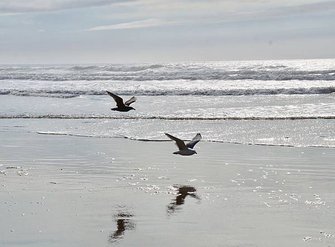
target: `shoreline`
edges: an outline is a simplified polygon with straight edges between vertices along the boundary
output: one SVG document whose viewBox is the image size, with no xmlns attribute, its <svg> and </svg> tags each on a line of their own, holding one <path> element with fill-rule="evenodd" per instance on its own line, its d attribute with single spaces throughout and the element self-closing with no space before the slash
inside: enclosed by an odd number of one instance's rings
<svg viewBox="0 0 335 247">
<path fill-rule="evenodd" d="M 227 144 L 288 147 L 304 147 L 327 148 L 331 149 L 335 147 L 333 125 L 333 120 L 322 120 L 268 121 L 255 121 L 251 120 L 239 121 L 184 121 L 174 121 L 144 120 L 138 119 L 134 120 L 124 119 L 91 120 L 71 119 L 2 119 L 0 122 L 0 130 L 4 131 L 25 133 L 25 132 L 43 135 L 58 135 L 107 139 L 120 138 L 148 142 L 161 142 L 170 141 L 165 137 L 164 132 L 171 133 L 184 140 L 188 140 L 197 133 L 201 132 L 203 136 L 202 142 Z"/>
<path fill-rule="evenodd" d="M 42 135 L 61 136 L 65 136 L 82 138 L 86 138 L 117 139 L 123 139 L 132 141 L 145 142 L 171 142 L 171 140 L 163 139 L 138 139 L 125 136 L 113 137 L 115 136 L 97 136 L 69 134 L 64 133 L 48 132 L 36 132 L 36 134 Z M 322 148 L 331 149 L 335 148 L 335 147 L 329 146 L 299 146 L 280 144 L 273 144 L 251 143 L 231 142 L 208 140 L 203 140 L 202 138 L 202 142 L 208 143 L 227 144 L 237 145 L 256 146 L 273 147 L 294 148 Z M 191 140 L 187 140 L 183 139 L 185 141 L 189 141 Z"/>
</svg>

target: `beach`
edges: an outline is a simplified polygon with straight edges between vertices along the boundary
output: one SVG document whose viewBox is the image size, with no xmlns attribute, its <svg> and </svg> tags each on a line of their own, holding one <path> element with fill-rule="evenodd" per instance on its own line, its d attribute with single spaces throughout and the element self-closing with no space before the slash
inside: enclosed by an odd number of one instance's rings
<svg viewBox="0 0 335 247">
<path fill-rule="evenodd" d="M 7 128 L 1 125 L 0 171 L 1 202 L 0 245 L 5 246 L 158 246 L 332 246 L 335 242 L 333 226 L 335 197 L 333 190 L 335 184 L 333 164 L 335 153 L 332 148 L 316 148 L 308 147 L 298 148 L 200 142 L 197 147 L 198 154 L 190 157 L 172 155 L 176 148 L 172 142 L 148 142 L 129 140 L 121 138 L 98 138 L 44 135 Z"/>
<path fill-rule="evenodd" d="M 334 99 L 335 86 L 334 59 L 292 60 L 141 64 L 45 65 L 0 65 L 0 246 L 10 247 L 145 246 L 237 246 L 241 247 L 260 246 L 335 246 L 334 218 L 335 214 L 335 175 L 334 162 L 335 158 Z M 165 134 L 166 132 L 188 142 L 200 132 L 202 139 L 194 148 L 197 153 L 191 156 L 174 155 L 178 148 Z M 128 112 L 110 111 L 117 104 L 105 91 L 110 91 L 127 100 L 134 96 L 138 99 L 131 106 L 136 109 Z"/>
</svg>

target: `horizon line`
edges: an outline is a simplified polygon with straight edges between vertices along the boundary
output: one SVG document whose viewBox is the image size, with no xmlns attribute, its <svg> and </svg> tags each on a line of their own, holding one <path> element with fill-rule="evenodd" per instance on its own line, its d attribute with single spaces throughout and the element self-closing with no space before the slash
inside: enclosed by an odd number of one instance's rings
<svg viewBox="0 0 335 247">
<path fill-rule="evenodd" d="M 189 60 L 167 61 L 148 61 L 120 62 L 82 62 L 74 63 L 76 62 L 70 63 L 60 63 L 56 62 L 56 63 L 47 62 L 19 63 L 1 63 L 0 61 L 0 66 L 13 65 L 78 65 L 82 64 L 84 65 L 99 64 L 103 65 L 104 64 L 168 64 L 189 63 L 198 63 L 225 62 L 240 62 L 261 61 L 283 61 L 288 60 L 286 61 L 308 60 L 335 60 L 335 57 L 325 57 L 321 58 L 280 58 L 264 59 L 260 58 L 252 59 L 233 59 L 211 60 Z"/>
</svg>

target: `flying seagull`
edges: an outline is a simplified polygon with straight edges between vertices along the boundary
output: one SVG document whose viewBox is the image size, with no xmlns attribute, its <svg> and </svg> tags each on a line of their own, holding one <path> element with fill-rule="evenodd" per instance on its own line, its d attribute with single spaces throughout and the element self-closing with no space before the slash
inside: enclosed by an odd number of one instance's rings
<svg viewBox="0 0 335 247">
<path fill-rule="evenodd" d="M 175 141 L 179 149 L 180 150 L 175 152 L 172 154 L 189 155 L 197 154 L 197 153 L 193 148 L 201 139 L 202 137 L 200 133 L 195 134 L 197 135 L 188 143 L 186 145 L 182 140 L 167 133 L 165 133 L 171 140 Z"/>
<path fill-rule="evenodd" d="M 130 110 L 135 110 L 134 108 L 129 105 L 133 103 L 137 100 L 136 99 L 134 96 L 132 97 L 124 103 L 122 98 L 108 91 L 106 91 L 115 101 L 117 105 L 117 107 L 115 108 L 111 108 L 111 110 L 116 111 L 126 112 Z"/>
</svg>

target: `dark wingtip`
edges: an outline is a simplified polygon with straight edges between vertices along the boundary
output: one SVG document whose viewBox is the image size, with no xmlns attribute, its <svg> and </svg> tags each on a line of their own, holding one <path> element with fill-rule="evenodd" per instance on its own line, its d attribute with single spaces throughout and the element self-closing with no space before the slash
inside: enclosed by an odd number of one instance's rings
<svg viewBox="0 0 335 247">
<path fill-rule="evenodd" d="M 165 132 L 164 133 L 168 138 L 172 140 L 171 137 L 171 135 Z"/>
</svg>

